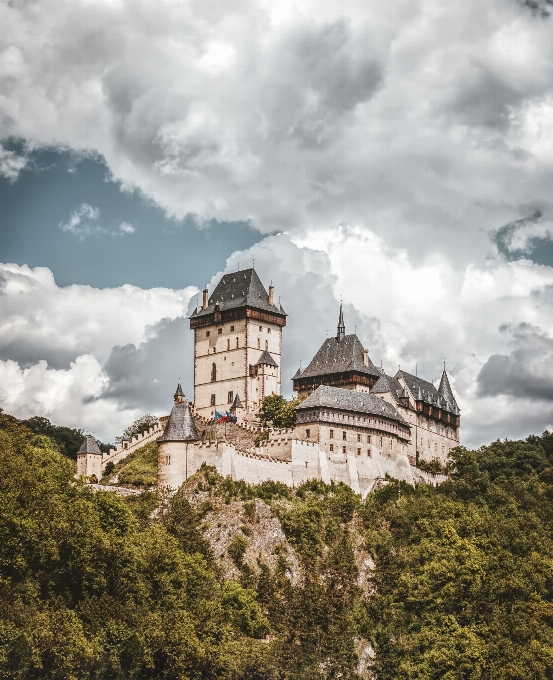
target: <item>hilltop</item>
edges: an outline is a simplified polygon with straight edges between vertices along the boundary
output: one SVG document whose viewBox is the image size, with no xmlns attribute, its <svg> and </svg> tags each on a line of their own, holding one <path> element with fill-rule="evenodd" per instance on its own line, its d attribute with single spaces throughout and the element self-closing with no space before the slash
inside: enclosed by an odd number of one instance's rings
<svg viewBox="0 0 553 680">
<path fill-rule="evenodd" d="M 294 490 L 273 481 L 254 486 L 222 477 L 205 466 L 170 499 L 149 491 L 125 498 L 92 489 L 74 479 L 74 465 L 48 436 L 34 433 L 20 421 L 0 413 L 0 678 L 227 678 L 235 680 L 338 678 L 552 678 L 553 670 L 553 437 L 550 433 L 516 442 L 496 442 L 475 452 L 459 448 L 452 451 L 450 480 L 436 488 L 393 481 L 363 501 L 348 486 L 312 480 Z M 147 474 L 147 451 L 138 466 Z"/>
</svg>

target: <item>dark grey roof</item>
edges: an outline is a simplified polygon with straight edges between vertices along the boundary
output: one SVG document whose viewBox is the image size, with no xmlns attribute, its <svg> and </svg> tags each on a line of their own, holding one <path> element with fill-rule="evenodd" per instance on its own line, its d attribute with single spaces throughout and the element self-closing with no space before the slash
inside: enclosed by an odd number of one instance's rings
<svg viewBox="0 0 553 680">
<path fill-rule="evenodd" d="M 293 380 L 298 378 L 301 377 L 305 369 L 304 368 L 300 366 L 294 375 L 292 379 Z"/>
<path fill-rule="evenodd" d="M 209 297 L 207 309 L 196 309 L 190 318 L 194 318 L 214 312 L 216 303 L 221 311 L 247 306 L 253 308 L 275 314 L 286 315 L 281 305 L 269 305 L 268 294 L 254 269 L 246 269 L 223 276 Z"/>
<path fill-rule="evenodd" d="M 255 365 L 260 365 L 264 364 L 276 367 L 278 367 L 278 365 L 270 354 L 267 350 L 264 350 L 260 357 L 256 363 Z"/>
<path fill-rule="evenodd" d="M 364 365 L 364 348 L 355 333 L 346 336 L 339 342 L 336 337 L 326 339 L 312 360 L 299 377 L 303 378 L 319 376 L 343 372 L 354 371 L 373 376 L 379 376 L 380 374 L 369 358 L 369 366 Z"/>
<path fill-rule="evenodd" d="M 243 406 L 240 399 L 238 394 L 236 394 L 232 405 L 232 408 L 243 408 Z"/>
<path fill-rule="evenodd" d="M 459 411 L 458 406 L 452 391 L 447 374 L 444 367 L 438 391 L 451 406 L 455 413 Z"/>
<path fill-rule="evenodd" d="M 184 397 L 185 396 L 180 383 L 179 381 L 178 386 L 174 395 L 175 400 L 176 399 L 179 397 Z"/>
<path fill-rule="evenodd" d="M 407 424 L 406 422 L 398 412 L 393 405 L 374 395 L 367 393 L 333 387 L 325 385 L 320 385 L 317 389 L 312 392 L 301 404 L 296 407 L 297 411 L 321 407 L 338 409 L 358 413 L 362 413 L 381 416 L 393 419 L 403 424 Z"/>
<path fill-rule="evenodd" d="M 401 385 L 396 378 L 389 376 L 382 372 L 381 376 L 375 385 L 371 389 L 371 394 L 390 393 L 396 402 L 396 403 L 401 404 L 400 399 L 404 396 L 404 391 Z"/>
<path fill-rule="evenodd" d="M 200 439 L 198 436 L 189 406 L 188 402 L 176 402 L 173 407 L 162 436 L 158 440 L 159 442 L 182 441 L 196 441 Z"/>
<path fill-rule="evenodd" d="M 455 414 L 460 413 L 454 400 L 449 402 L 449 407 L 446 398 L 437 390 L 433 384 L 417 376 L 415 376 L 404 371 L 397 371 L 395 379 L 403 378 L 404 381 L 414 400 L 421 400 L 429 404 L 438 406 Z"/>
<path fill-rule="evenodd" d="M 86 435 L 84 440 L 81 445 L 80 449 L 78 450 L 77 454 L 90 453 L 100 455 L 102 455 L 97 442 L 95 438 L 91 435 Z"/>
</svg>

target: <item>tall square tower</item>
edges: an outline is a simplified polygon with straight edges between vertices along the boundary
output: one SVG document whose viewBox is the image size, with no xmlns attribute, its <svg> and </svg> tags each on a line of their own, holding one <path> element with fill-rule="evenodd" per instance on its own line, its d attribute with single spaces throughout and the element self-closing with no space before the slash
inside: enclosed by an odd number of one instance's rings
<svg viewBox="0 0 553 680">
<path fill-rule="evenodd" d="M 194 333 L 194 404 L 197 412 L 206 417 L 213 417 L 216 411 L 225 411 L 239 404 L 244 408 L 237 415 L 252 413 L 258 410 L 264 397 L 273 394 L 280 394 L 281 384 L 282 329 L 286 324 L 286 315 L 280 303 L 275 304 L 273 285 L 267 292 L 253 268 L 224 275 L 210 296 L 207 289 L 203 291 L 202 307 L 194 311 L 190 318 L 190 326 Z"/>
</svg>

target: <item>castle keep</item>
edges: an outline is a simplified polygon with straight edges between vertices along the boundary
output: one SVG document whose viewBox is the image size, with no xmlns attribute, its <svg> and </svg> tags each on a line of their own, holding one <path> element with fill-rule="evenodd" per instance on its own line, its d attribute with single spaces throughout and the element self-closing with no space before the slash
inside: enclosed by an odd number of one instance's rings
<svg viewBox="0 0 553 680">
<path fill-rule="evenodd" d="M 289 430 L 261 429 L 255 417 L 265 397 L 281 391 L 282 328 L 286 325 L 286 314 L 279 302 L 275 303 L 273 285 L 267 291 L 253 268 L 224 275 L 211 294 L 204 289 L 202 304 L 190 317 L 190 326 L 194 333 L 194 402 L 189 404 L 179 383 L 175 393 L 172 411 L 138 441 L 123 442 L 122 446 L 103 455 L 87 437 L 78 457 L 78 474 L 99 477 L 109 459 L 115 462 L 148 441 L 158 440 L 158 488 L 176 489 L 205 463 L 216 468 L 220 474 L 251 483 L 274 480 L 296 487 L 308 479 L 342 482 L 364 496 L 384 482 L 386 475 L 412 483 L 419 481 L 434 483 L 443 478 L 422 472 L 415 463 L 436 458 L 445 463 L 451 448 L 459 444 L 460 413 L 445 368 L 438 388 L 429 382 L 401 370 L 392 377 L 374 365 L 356 334 L 347 334 L 341 305 L 336 336 L 325 340 L 307 367 L 298 369 L 292 379 L 294 389 L 303 400 L 296 408 L 296 425 Z M 217 416 L 229 413 L 224 424 Z"/>
</svg>

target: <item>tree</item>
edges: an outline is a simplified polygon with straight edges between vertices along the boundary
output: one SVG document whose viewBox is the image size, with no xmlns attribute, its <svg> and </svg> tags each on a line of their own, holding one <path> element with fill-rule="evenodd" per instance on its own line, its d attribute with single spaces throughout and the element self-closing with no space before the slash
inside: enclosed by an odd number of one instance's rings
<svg viewBox="0 0 553 680">
<path fill-rule="evenodd" d="M 296 420 L 296 414 L 295 409 L 304 399 L 302 396 L 288 402 L 282 395 L 270 395 L 264 399 L 258 415 L 260 419 L 265 426 L 272 422 L 273 427 L 280 428 L 287 428 L 294 427 Z"/>
<path fill-rule="evenodd" d="M 124 439 L 129 439 L 148 430 L 159 422 L 158 418 L 147 413 L 136 420 L 124 430 L 123 435 L 116 437 L 116 441 L 119 445 Z"/>
</svg>

